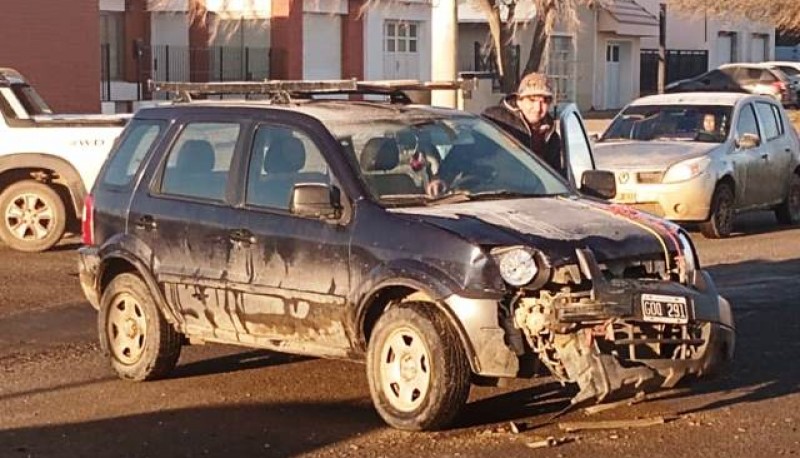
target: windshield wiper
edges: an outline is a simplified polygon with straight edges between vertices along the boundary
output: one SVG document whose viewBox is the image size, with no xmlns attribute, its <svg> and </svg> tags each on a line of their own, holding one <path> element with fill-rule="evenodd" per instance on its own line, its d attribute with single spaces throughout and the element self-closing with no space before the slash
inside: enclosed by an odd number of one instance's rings
<svg viewBox="0 0 800 458">
<path fill-rule="evenodd" d="M 438 205 L 486 199 L 504 199 L 550 197 L 562 194 L 535 194 L 501 189 L 489 191 L 473 192 L 461 190 L 431 198 L 425 202 L 429 205 Z"/>
</svg>

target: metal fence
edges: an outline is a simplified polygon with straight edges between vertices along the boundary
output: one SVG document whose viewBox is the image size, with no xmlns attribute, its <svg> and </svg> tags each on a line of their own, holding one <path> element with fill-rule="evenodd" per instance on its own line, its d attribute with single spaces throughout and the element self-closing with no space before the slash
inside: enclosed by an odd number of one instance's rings
<svg viewBox="0 0 800 458">
<path fill-rule="evenodd" d="M 708 51 L 698 50 L 668 50 L 666 57 L 666 83 L 668 84 L 672 82 L 693 77 L 708 71 Z M 658 50 L 652 49 L 642 49 L 640 67 L 640 95 L 645 95 L 657 93 L 658 89 Z"/>
<path fill-rule="evenodd" d="M 161 81 L 255 81 L 269 78 L 270 47 L 214 46 L 206 48 L 192 48 L 184 46 L 158 45 L 143 48 L 136 70 L 127 74 L 138 75 L 131 83 L 142 83 L 150 79 Z M 115 100 L 112 82 L 125 80 L 123 70 L 115 71 L 115 60 L 109 45 L 103 45 L 100 50 L 101 54 L 101 99 L 104 101 Z M 141 98 L 148 94 L 140 93 Z"/>
</svg>

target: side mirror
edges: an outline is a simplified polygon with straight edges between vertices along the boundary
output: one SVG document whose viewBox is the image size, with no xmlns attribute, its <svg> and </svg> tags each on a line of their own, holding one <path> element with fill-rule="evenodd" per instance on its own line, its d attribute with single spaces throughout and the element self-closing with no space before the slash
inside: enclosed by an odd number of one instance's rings
<svg viewBox="0 0 800 458">
<path fill-rule="evenodd" d="M 607 200 L 612 199 L 616 194 L 616 180 L 613 172 L 601 170 L 585 170 L 581 178 L 581 182 L 580 191 L 587 195 Z"/>
<path fill-rule="evenodd" d="M 300 183 L 293 187 L 289 209 L 291 214 L 309 218 L 326 219 L 338 219 L 341 215 L 340 195 L 338 189 L 325 184 L 317 183 Z"/>
<path fill-rule="evenodd" d="M 735 142 L 735 148 L 745 150 L 752 149 L 758 147 L 760 144 L 760 140 L 758 136 L 754 134 L 749 133 L 745 133 L 738 138 Z"/>
</svg>

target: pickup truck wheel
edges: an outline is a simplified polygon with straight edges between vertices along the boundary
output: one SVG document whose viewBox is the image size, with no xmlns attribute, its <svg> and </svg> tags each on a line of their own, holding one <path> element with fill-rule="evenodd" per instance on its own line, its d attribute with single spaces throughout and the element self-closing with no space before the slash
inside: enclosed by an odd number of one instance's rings
<svg viewBox="0 0 800 458">
<path fill-rule="evenodd" d="M 728 237 L 732 233 L 735 214 L 734 209 L 734 195 L 730 184 L 722 183 L 717 186 L 712 197 L 711 206 L 711 213 L 708 221 L 701 223 L 700 228 L 702 233 L 705 237 L 715 239 Z"/>
<path fill-rule="evenodd" d="M 0 238 L 14 250 L 29 252 L 38 252 L 46 250 L 55 245 L 62 237 L 65 231 L 66 223 L 66 213 L 64 203 L 54 189 L 47 185 L 33 180 L 27 180 L 13 184 L 0 193 L 0 211 L 3 219 L 0 225 Z"/>
<path fill-rule="evenodd" d="M 407 302 L 389 308 L 379 319 L 370 338 L 367 355 L 367 374 L 373 403 L 381 417 L 392 427 L 407 430 L 432 430 L 444 428 L 452 422 L 466 402 L 470 387 L 470 368 L 462 344 L 455 331 L 433 304 L 418 302 Z"/>
<path fill-rule="evenodd" d="M 780 224 L 789 225 L 793 225 L 800 224 L 800 175 L 796 174 L 793 174 L 790 180 L 788 194 L 786 199 L 776 210 L 776 216 Z"/>
<path fill-rule="evenodd" d="M 98 330 L 101 349 L 104 355 L 110 358 L 112 367 L 120 378 L 136 381 L 152 380 L 166 376 L 175 366 L 180 355 L 181 345 L 181 335 L 166 321 L 157 307 L 146 284 L 136 275 L 125 273 L 114 278 L 102 294 L 98 319 Z"/>
</svg>

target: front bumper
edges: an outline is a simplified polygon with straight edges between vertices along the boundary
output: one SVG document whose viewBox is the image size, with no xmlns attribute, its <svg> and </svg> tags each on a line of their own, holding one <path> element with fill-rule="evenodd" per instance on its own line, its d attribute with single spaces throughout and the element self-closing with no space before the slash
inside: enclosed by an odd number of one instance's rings
<svg viewBox="0 0 800 458">
<path fill-rule="evenodd" d="M 95 309 L 99 310 L 100 299 L 99 294 L 99 285 L 98 276 L 100 261 L 97 248 L 93 247 L 83 247 L 78 250 L 78 270 L 81 287 L 86 298 Z"/>
<path fill-rule="evenodd" d="M 636 182 L 636 172 L 629 172 L 631 182 L 617 184 L 617 194 L 613 202 L 628 205 L 640 210 L 674 221 L 705 221 L 710 213 L 710 205 L 716 182 L 715 178 L 706 172 L 692 179 L 676 183 L 657 183 L 649 184 Z"/>
<path fill-rule="evenodd" d="M 648 280 L 626 280 L 608 281 L 601 277 L 593 277 L 591 291 L 578 294 L 538 292 L 526 294 L 517 302 L 513 312 L 514 327 L 503 326 L 502 312 L 504 304 L 488 300 L 475 300 L 452 296 L 445 300 L 459 321 L 470 345 L 473 369 L 478 375 L 497 377 L 518 377 L 521 362 L 536 356 L 562 382 L 577 383 L 581 390 L 572 402 L 579 402 L 591 398 L 601 399 L 626 385 L 671 387 L 688 375 L 703 376 L 714 372 L 732 359 L 735 346 L 735 329 L 730 303 L 719 295 L 709 275 L 703 271 L 695 271 L 687 285 L 671 282 Z M 655 294 L 684 297 L 691 306 L 687 324 L 656 323 L 645 320 L 640 302 L 642 294 Z M 528 347 L 514 344 L 521 331 L 527 339 Z M 589 264 L 596 263 L 590 255 Z"/>
</svg>

